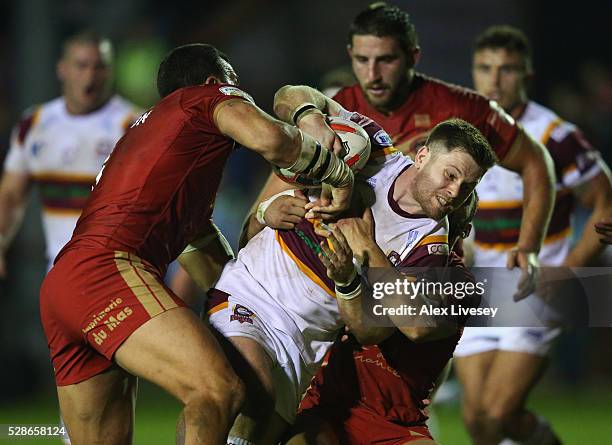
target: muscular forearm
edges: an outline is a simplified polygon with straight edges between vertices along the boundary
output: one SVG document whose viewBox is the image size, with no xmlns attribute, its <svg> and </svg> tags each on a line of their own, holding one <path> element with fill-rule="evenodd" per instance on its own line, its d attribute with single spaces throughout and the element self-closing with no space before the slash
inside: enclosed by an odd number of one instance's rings
<svg viewBox="0 0 612 445">
<path fill-rule="evenodd" d="M 293 119 L 293 115 L 297 108 L 306 103 L 315 105 L 317 109 L 325 113 L 332 111 L 330 108 L 334 108 L 335 102 L 332 101 L 316 89 L 306 86 L 297 86 L 287 85 L 278 90 L 274 99 L 274 111 L 278 118 L 288 123 L 294 124 Z"/>
<path fill-rule="evenodd" d="M 555 183 L 554 165 L 551 157 L 546 148 L 521 131 L 517 137 L 517 149 L 510 155 L 511 159 L 501 164 L 520 173 L 522 177 L 524 186 L 523 209 L 523 214 L 518 244 L 519 250 L 530 252 L 539 252 L 547 230 L 554 203 Z"/>
<path fill-rule="evenodd" d="M 587 266 L 597 258 L 606 247 L 599 240 L 599 236 L 595 229 L 595 224 L 605 218 L 612 216 L 612 190 L 609 172 L 606 172 L 593 179 L 590 185 L 593 198 L 593 202 L 589 199 L 582 204 L 593 209 L 592 213 L 584 227 L 584 231 L 576 244 L 564 261 L 563 265 L 569 267 L 582 267 Z"/>
<path fill-rule="evenodd" d="M 10 244 L 22 222 L 26 204 L 24 199 L 17 199 L 9 194 L 4 193 L 0 193 L 0 254 L 6 250 Z"/>
</svg>

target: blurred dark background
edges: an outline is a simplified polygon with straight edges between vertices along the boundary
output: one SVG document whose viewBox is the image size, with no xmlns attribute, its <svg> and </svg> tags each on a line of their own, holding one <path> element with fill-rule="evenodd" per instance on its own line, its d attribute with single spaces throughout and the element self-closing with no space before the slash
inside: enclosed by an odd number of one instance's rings
<svg viewBox="0 0 612 445">
<path fill-rule="evenodd" d="M 0 159 L 8 148 L 9 132 L 22 111 L 33 104 L 47 101 L 60 94 L 54 70 L 62 39 L 85 27 L 107 34 L 116 45 L 116 90 L 144 108 L 156 103 L 155 75 L 160 58 L 175 45 L 193 42 L 210 42 L 229 55 L 244 87 L 264 110 L 271 111 L 273 94 L 283 84 L 294 83 L 320 87 L 323 76 L 332 69 L 349 66 L 345 49 L 347 28 L 354 15 L 370 2 L 315 0 L 305 2 L 228 0 L 221 2 L 118 0 L 0 0 Z M 612 40 L 607 35 L 612 9 L 612 2 L 584 1 L 567 4 L 552 1 L 416 0 L 391 2 L 410 12 L 419 34 L 422 56 L 418 70 L 454 83 L 470 86 L 471 41 L 489 25 L 505 23 L 521 27 L 532 41 L 536 74 L 531 97 L 578 125 L 609 162 L 612 157 Z M 0 283 L 0 403 L 47 391 L 53 386 L 52 372 L 38 316 L 38 286 L 47 267 L 35 189 L 24 225 L 8 253 L 9 279 Z M 585 329 L 564 334 L 558 344 L 546 380 L 555 385 L 579 387 L 601 381 L 612 382 L 612 329 Z M 269 170 L 257 157 L 243 150 L 234 154 L 226 171 L 216 210 L 216 220 L 234 246 L 245 214 Z"/>
</svg>

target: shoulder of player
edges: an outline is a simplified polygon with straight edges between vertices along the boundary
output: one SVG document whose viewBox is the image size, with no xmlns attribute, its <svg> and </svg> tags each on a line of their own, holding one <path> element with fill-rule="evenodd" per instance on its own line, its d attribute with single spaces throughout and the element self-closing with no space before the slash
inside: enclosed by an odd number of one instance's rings
<svg viewBox="0 0 612 445">
<path fill-rule="evenodd" d="M 361 91 L 359 84 L 355 84 L 341 88 L 332 98 L 332 99 L 339 103 L 344 107 L 348 109 L 354 109 L 357 103 L 357 98 Z"/>
<path fill-rule="evenodd" d="M 23 144 L 25 140 L 32 130 L 40 121 L 43 111 L 53 106 L 59 99 L 59 98 L 48 102 L 34 105 L 26 109 L 22 114 L 14 129 L 16 140 L 19 144 Z"/>
<path fill-rule="evenodd" d="M 440 79 L 428 76 L 421 73 L 416 73 L 414 82 L 417 82 L 417 88 L 422 88 L 428 95 L 431 94 L 442 97 L 451 102 L 462 102 L 469 100 L 487 105 L 489 101 L 485 97 L 473 90 L 459 85 L 444 81 Z"/>
</svg>

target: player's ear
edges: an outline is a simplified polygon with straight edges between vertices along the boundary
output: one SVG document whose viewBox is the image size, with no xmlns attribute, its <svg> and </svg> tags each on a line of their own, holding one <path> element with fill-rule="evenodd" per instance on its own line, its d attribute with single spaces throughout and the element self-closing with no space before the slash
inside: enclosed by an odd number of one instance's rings
<svg viewBox="0 0 612 445">
<path fill-rule="evenodd" d="M 352 46 L 351 44 L 347 44 L 346 48 L 347 52 L 347 53 L 352 60 L 353 49 L 352 51 Z"/>
<path fill-rule="evenodd" d="M 219 79 L 219 78 L 213 75 L 207 77 L 204 83 L 204 85 L 213 85 L 217 84 L 222 83 Z"/>
<path fill-rule="evenodd" d="M 414 159 L 415 165 L 418 168 L 420 168 L 429 156 L 430 152 L 429 147 L 424 145 L 418 149 Z"/>
</svg>

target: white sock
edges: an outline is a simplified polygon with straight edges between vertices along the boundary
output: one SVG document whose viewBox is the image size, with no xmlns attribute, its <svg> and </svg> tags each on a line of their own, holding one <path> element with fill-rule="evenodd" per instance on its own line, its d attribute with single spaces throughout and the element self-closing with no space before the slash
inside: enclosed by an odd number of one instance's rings
<svg viewBox="0 0 612 445">
<path fill-rule="evenodd" d="M 233 436 L 228 436 L 227 441 L 227 445 L 255 445 L 255 443 L 245 439 Z"/>
<path fill-rule="evenodd" d="M 501 442 L 500 441 L 498 445 L 519 445 L 519 443 L 512 440 L 513 439 L 505 438 Z"/>
</svg>

